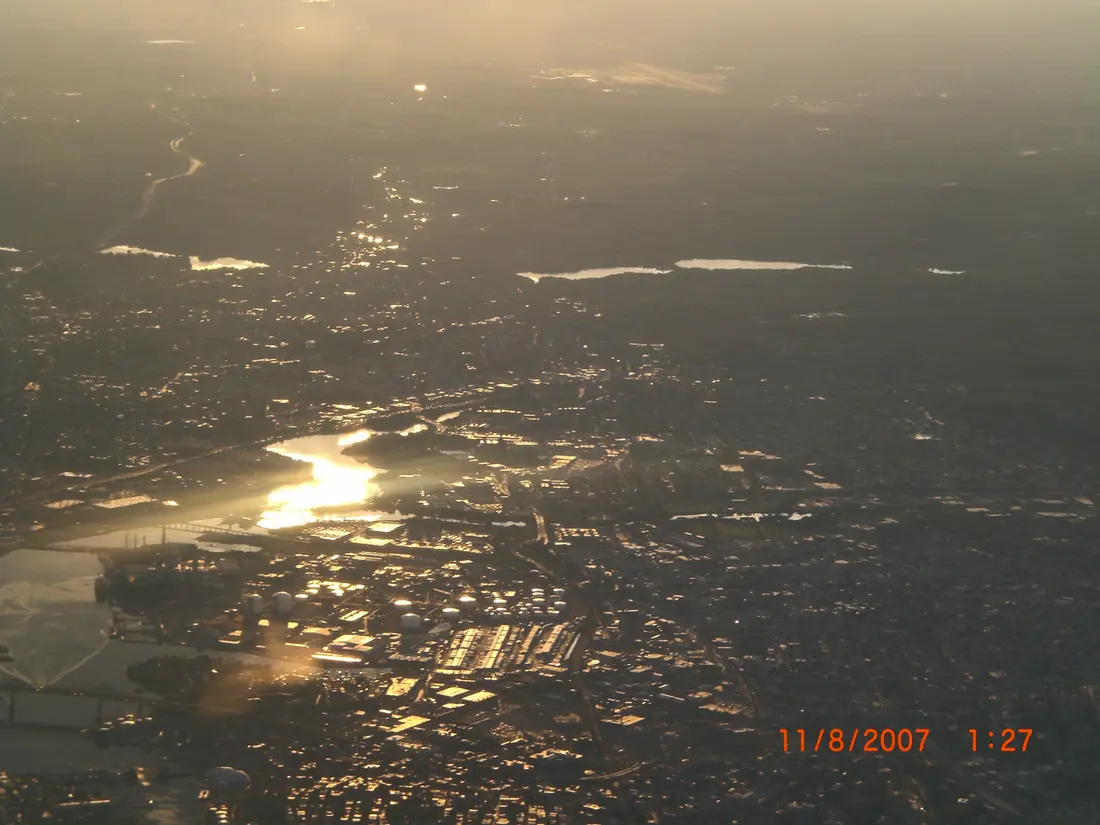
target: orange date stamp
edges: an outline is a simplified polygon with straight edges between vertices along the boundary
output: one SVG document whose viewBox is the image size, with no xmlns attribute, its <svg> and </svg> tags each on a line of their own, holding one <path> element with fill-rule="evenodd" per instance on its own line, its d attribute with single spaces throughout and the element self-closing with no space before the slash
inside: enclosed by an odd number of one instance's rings
<svg viewBox="0 0 1100 825">
<path fill-rule="evenodd" d="M 784 752 L 806 753 L 811 752 L 855 752 L 862 753 L 902 751 L 907 752 L 924 750 L 931 730 L 923 728 L 855 728 L 851 729 L 833 728 L 812 729 L 779 729 Z"/>
</svg>

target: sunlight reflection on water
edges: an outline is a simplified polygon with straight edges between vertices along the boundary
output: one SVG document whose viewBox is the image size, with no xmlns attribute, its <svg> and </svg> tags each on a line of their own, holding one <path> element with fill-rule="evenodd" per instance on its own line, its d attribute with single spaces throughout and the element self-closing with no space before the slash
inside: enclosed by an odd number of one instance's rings
<svg viewBox="0 0 1100 825">
<path fill-rule="evenodd" d="M 343 448 L 371 437 L 370 431 L 362 430 L 350 434 L 304 437 L 268 446 L 270 451 L 313 465 L 313 479 L 307 482 L 279 487 L 270 494 L 267 508 L 258 524 L 262 527 L 273 529 L 303 525 L 319 520 L 326 511 L 363 503 L 378 493 L 378 487 L 370 481 L 378 474 L 377 470 L 343 454 Z"/>
</svg>

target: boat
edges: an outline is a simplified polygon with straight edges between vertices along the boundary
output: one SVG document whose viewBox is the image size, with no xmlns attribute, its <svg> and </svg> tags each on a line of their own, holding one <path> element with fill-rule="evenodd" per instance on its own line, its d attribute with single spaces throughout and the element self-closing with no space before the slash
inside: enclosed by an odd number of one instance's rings
<svg viewBox="0 0 1100 825">
<path fill-rule="evenodd" d="M 0 644 L 0 662 L 10 662 L 14 660 L 9 648 L 7 645 Z"/>
</svg>

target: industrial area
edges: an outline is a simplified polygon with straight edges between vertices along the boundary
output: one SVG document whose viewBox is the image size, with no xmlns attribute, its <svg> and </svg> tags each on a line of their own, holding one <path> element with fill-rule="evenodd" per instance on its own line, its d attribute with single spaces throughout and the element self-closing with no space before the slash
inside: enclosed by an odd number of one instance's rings
<svg viewBox="0 0 1100 825">
<path fill-rule="evenodd" d="M 132 650 L 123 685 L 111 689 L 19 683 L 30 645 L 12 645 L 0 687 L 9 731 L 61 721 L 43 702 L 83 702 L 77 736 L 120 766 L 55 776 L 8 774 L 0 798 L 0 822 L 75 821 L 140 822 L 166 793 L 186 796 L 198 822 L 245 824 L 342 822 L 549 825 L 553 823 L 770 822 L 765 811 L 788 807 L 788 821 L 809 821 L 820 806 L 888 806 L 906 823 L 916 804 L 996 809 L 1006 792 L 1003 778 L 959 781 L 954 772 L 984 697 L 998 690 L 998 662 L 1014 641 L 999 628 L 955 651 L 949 668 L 958 676 L 933 704 L 919 681 L 898 681 L 885 674 L 945 664 L 909 621 L 932 603 L 899 596 L 891 581 L 905 558 L 939 559 L 978 592 L 991 586 L 986 566 L 928 541 L 927 519 L 952 519 L 954 531 L 1011 544 L 1025 534 L 1066 541 L 1094 513 L 1090 499 L 1004 500 L 973 494 L 909 499 L 902 510 L 857 493 L 843 467 L 802 464 L 751 444 L 733 448 L 715 437 L 695 445 L 666 434 L 624 435 L 606 423 L 615 417 L 576 405 L 577 383 L 477 388 L 415 405 L 404 399 L 357 416 L 334 408 L 320 433 L 172 465 L 102 484 L 66 477 L 61 488 L 8 510 L 21 547 L 97 559 L 98 571 L 81 592 L 103 620 L 111 651 Z M 824 767 L 833 781 L 791 802 L 787 796 L 806 771 L 824 769 L 812 756 L 784 752 L 778 730 L 873 719 L 935 728 L 926 752 L 895 757 L 953 791 L 953 801 L 894 781 L 874 755 L 857 753 Z M 1026 788 L 1061 758 L 1044 737 L 1006 774 Z M 1066 720 L 1088 700 L 1035 685 L 1024 700 Z M 630 387 L 607 377 L 593 386 L 606 405 L 631 415 Z M 1054 610 L 1038 590 L 1027 596 L 1034 616 Z M 863 799 L 841 793 L 852 775 L 866 784 Z M 1061 667 L 1070 673 L 1084 661 L 1067 651 Z M 884 632 L 899 643 L 879 648 Z M 893 549 L 883 556 L 876 535 Z"/>
</svg>

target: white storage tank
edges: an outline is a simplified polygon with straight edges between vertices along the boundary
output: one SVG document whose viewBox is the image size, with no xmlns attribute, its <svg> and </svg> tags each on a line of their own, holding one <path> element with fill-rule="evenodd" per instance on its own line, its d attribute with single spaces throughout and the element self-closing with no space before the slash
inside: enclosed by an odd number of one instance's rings
<svg viewBox="0 0 1100 825">
<path fill-rule="evenodd" d="M 566 592 L 564 588 L 558 587 L 554 587 L 552 592 L 555 597 L 563 597 Z"/>
<path fill-rule="evenodd" d="M 277 616 L 284 617 L 289 616 L 293 609 L 294 599 L 290 593 L 283 591 L 278 591 L 272 598 L 274 609 Z"/>
<path fill-rule="evenodd" d="M 407 599 L 401 598 L 393 601 L 394 608 L 400 611 L 409 611 L 412 606 L 412 602 Z"/>
<path fill-rule="evenodd" d="M 412 612 L 403 614 L 400 618 L 400 626 L 403 631 L 411 631 L 419 629 L 423 620 L 420 615 Z"/>
<path fill-rule="evenodd" d="M 441 612 L 442 616 L 445 621 L 453 621 L 457 620 L 461 612 L 458 608 L 452 607 L 444 607 Z"/>
<path fill-rule="evenodd" d="M 567 603 L 563 600 L 558 600 L 553 602 L 553 607 L 558 610 L 563 610 L 567 608 Z"/>
<path fill-rule="evenodd" d="M 246 616 L 254 617 L 263 613 L 263 598 L 258 594 L 253 593 L 245 596 L 242 603 L 242 611 Z"/>
<path fill-rule="evenodd" d="M 472 609 L 476 604 L 476 598 L 471 595 L 461 595 L 458 600 L 460 607 L 464 609 Z"/>
</svg>

